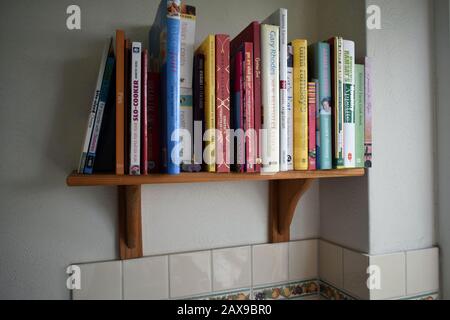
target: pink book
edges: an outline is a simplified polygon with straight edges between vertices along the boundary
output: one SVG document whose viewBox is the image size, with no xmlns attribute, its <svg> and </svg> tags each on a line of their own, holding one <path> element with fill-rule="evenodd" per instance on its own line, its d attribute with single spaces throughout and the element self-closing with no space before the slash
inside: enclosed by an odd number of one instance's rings
<svg viewBox="0 0 450 320">
<path fill-rule="evenodd" d="M 244 47 L 244 63 L 243 67 L 244 89 L 244 126 L 246 134 L 245 142 L 246 158 L 246 162 L 245 171 L 249 173 L 254 173 L 256 164 L 256 145 L 257 141 L 255 129 L 254 100 L 253 64 L 253 44 L 249 42 L 245 42 Z"/>
<path fill-rule="evenodd" d="M 308 170 L 313 171 L 317 169 L 316 154 L 317 154 L 316 149 L 316 83 L 311 81 L 308 85 L 308 109 L 309 119 L 308 123 L 309 135 L 308 143 L 309 153 L 309 163 Z"/>
</svg>

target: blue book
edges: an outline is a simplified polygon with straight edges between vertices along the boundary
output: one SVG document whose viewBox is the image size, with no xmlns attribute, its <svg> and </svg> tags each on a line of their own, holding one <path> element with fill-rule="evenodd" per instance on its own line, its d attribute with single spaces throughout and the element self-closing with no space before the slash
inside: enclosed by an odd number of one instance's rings
<svg viewBox="0 0 450 320">
<path fill-rule="evenodd" d="M 332 150 L 332 98 L 331 75 L 330 46 L 328 43 L 320 42 L 310 46 L 309 50 L 311 65 L 310 75 L 312 79 L 317 79 L 319 83 L 319 111 L 318 109 L 320 125 L 320 141 L 317 160 L 318 170 L 328 170 L 332 169 L 332 161 L 333 157 Z"/>
<path fill-rule="evenodd" d="M 161 99 L 162 129 L 161 133 L 162 145 L 162 162 L 165 173 L 176 175 L 180 173 L 181 158 L 180 156 L 181 148 L 179 131 L 180 127 L 180 80 L 181 22 L 180 18 L 181 14 L 181 0 L 162 0 L 159 7 L 154 23 L 149 34 L 149 47 L 151 71 L 160 73 L 161 85 Z"/>
<path fill-rule="evenodd" d="M 110 54 L 107 60 L 103 79 L 100 94 L 93 130 L 89 146 L 89 150 L 86 159 L 84 171 L 84 174 L 94 174 L 94 167 L 101 130 L 103 124 L 103 120 L 105 112 L 105 108 L 109 105 L 107 103 L 110 95 L 110 91 L 114 69 L 115 64 L 115 60 L 114 56 Z"/>
</svg>

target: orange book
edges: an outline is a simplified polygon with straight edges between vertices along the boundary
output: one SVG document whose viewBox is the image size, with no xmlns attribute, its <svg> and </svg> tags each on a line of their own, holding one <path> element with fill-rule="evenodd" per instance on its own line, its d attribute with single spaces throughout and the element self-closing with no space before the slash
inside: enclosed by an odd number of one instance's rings
<svg viewBox="0 0 450 320">
<path fill-rule="evenodd" d="M 125 35 L 123 30 L 117 30 L 116 33 L 116 175 L 125 175 L 125 130 L 124 126 L 125 124 Z"/>
</svg>

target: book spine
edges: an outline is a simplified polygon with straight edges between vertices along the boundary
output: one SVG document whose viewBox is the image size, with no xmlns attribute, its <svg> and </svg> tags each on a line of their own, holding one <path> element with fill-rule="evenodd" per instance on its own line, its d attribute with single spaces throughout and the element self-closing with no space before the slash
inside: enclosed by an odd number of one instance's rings
<svg viewBox="0 0 450 320">
<path fill-rule="evenodd" d="M 81 156 L 79 164 L 78 173 L 80 174 L 84 173 L 84 168 L 85 170 L 87 156 L 89 151 L 89 147 L 92 135 L 94 128 L 97 111 L 100 98 L 101 89 L 105 71 L 106 63 L 108 58 L 108 54 L 111 44 L 111 39 L 109 39 L 103 50 L 102 58 L 98 75 L 96 87 L 93 99 L 89 116 L 88 121 L 86 132 L 83 144 Z"/>
<path fill-rule="evenodd" d="M 125 121 L 125 33 L 121 30 L 117 30 L 116 33 L 116 175 L 125 175 L 125 139 L 124 123 Z"/>
<path fill-rule="evenodd" d="M 196 19 L 196 8 L 188 5 L 184 5 L 181 9 L 181 42 L 180 65 L 180 88 L 192 89 L 193 85 L 193 69 L 194 51 L 195 41 Z"/>
<path fill-rule="evenodd" d="M 200 54 L 196 54 L 194 60 L 194 78 L 193 83 L 194 87 L 193 94 L 194 116 L 194 151 L 193 158 L 194 164 L 199 165 L 203 165 L 203 147 L 204 121 L 205 113 L 204 109 L 205 99 L 204 76 L 204 64 L 205 62 L 204 55 Z"/>
<path fill-rule="evenodd" d="M 160 130 L 159 101 L 159 97 L 160 93 L 159 88 L 160 78 L 158 73 L 154 72 L 148 72 L 148 121 L 148 127 L 147 131 L 148 137 L 148 157 L 147 167 L 148 173 L 159 173 L 161 168 L 160 157 Z"/>
<path fill-rule="evenodd" d="M 129 158 L 130 150 L 130 129 L 131 99 L 131 41 L 128 39 L 126 39 L 125 44 L 125 89 L 125 106 L 124 129 L 124 138 L 125 144 L 124 144 L 125 174 L 129 174 L 129 164 L 130 156 Z"/>
<path fill-rule="evenodd" d="M 261 27 L 261 58 L 262 80 L 262 95 L 263 117 L 263 128 L 264 132 L 262 140 L 262 160 L 263 158 L 262 172 L 267 174 L 280 172 L 280 164 L 279 157 L 280 153 L 279 142 L 279 70 L 279 27 L 263 24 Z"/>
<path fill-rule="evenodd" d="M 260 132 L 262 128 L 262 83 L 261 60 L 261 31 L 259 23 L 255 23 L 253 29 L 253 44 L 254 66 L 254 97 L 255 121 L 254 123 L 256 135 L 256 159 L 255 172 L 261 172 L 262 156 L 262 147 L 261 136 Z"/>
<path fill-rule="evenodd" d="M 315 125 L 316 133 L 315 131 L 316 143 L 316 170 L 320 170 L 320 157 L 321 141 L 320 124 L 321 126 L 320 119 L 320 90 L 319 88 L 320 84 L 318 80 L 316 79 L 312 79 L 315 84 L 316 93 L 315 91 L 316 103 L 315 119 L 316 121 Z"/>
<path fill-rule="evenodd" d="M 288 35 L 288 11 L 285 9 L 280 9 L 280 81 L 280 171 L 288 171 L 288 127 L 287 104 L 288 95 L 287 90 L 287 57 Z"/>
<path fill-rule="evenodd" d="M 372 137 L 372 117 L 373 99 L 372 86 L 373 88 L 372 79 L 372 58 L 366 56 L 365 61 L 365 148 L 365 168 L 372 168 L 373 154 L 372 146 L 373 142 Z"/>
<path fill-rule="evenodd" d="M 343 40 L 341 37 L 337 37 L 330 40 L 333 48 L 332 70 L 334 83 L 333 90 L 334 116 L 333 126 L 334 138 L 334 148 L 333 165 L 338 169 L 344 168 L 344 133 L 343 129 L 344 121 L 344 102 L 343 77 L 344 73 L 343 66 Z"/>
<path fill-rule="evenodd" d="M 356 150 L 355 155 L 357 168 L 364 168 L 364 151 L 365 119 L 365 115 L 364 106 L 365 104 L 364 89 L 365 73 L 363 65 L 355 64 L 355 104 L 356 126 Z"/>
<path fill-rule="evenodd" d="M 245 171 L 249 173 L 255 173 L 255 164 L 256 160 L 255 153 L 255 147 L 256 143 L 255 138 L 254 121 L 255 123 L 254 114 L 254 103 L 253 99 L 254 95 L 253 86 L 253 44 L 247 42 L 244 46 L 244 64 L 243 68 L 244 92 L 244 120 L 245 142 L 246 162 Z"/>
<path fill-rule="evenodd" d="M 243 97 L 244 93 L 243 66 L 243 52 L 239 51 L 233 58 L 232 66 L 234 66 L 233 71 L 234 76 L 233 79 L 233 114 L 234 144 L 235 148 L 234 157 L 234 172 L 243 173 L 245 168 L 245 138 L 243 116 L 244 112 Z"/>
<path fill-rule="evenodd" d="M 218 173 L 230 173 L 230 135 L 230 80 L 230 37 L 227 35 L 216 35 L 215 40 L 215 54 L 216 72 L 215 76 L 216 86 L 215 85 L 216 93 L 215 97 L 216 99 L 216 126 L 218 135 L 216 138 L 216 149 L 217 165 L 216 169 Z"/>
<path fill-rule="evenodd" d="M 88 152 L 86 159 L 86 162 L 84 170 L 84 174 L 93 174 L 95 161 L 99 139 L 103 121 L 103 117 L 105 112 L 105 108 L 108 101 L 110 88 L 112 79 L 112 75 L 114 71 L 114 67 L 115 61 L 114 57 L 109 57 L 107 61 L 99 99 L 97 111 Z"/>
<path fill-rule="evenodd" d="M 287 103 L 288 137 L 288 153 L 287 155 L 288 171 L 294 171 L 294 127 L 293 129 L 294 121 L 294 99 L 293 94 L 294 96 L 293 85 L 293 55 L 292 46 L 288 46 L 288 57 L 287 61 L 288 65 L 287 72 L 287 88 L 288 96 Z"/>
<path fill-rule="evenodd" d="M 167 148 L 164 156 L 168 174 L 176 175 L 180 173 L 180 156 L 179 147 L 180 137 L 179 133 L 180 123 L 180 63 L 181 41 L 181 28 L 180 13 L 181 1 L 178 0 L 174 1 L 167 0 L 166 22 L 167 32 L 166 54 L 165 69 L 165 103 L 166 107 L 165 114 L 165 119 L 166 123 L 164 137 L 166 140 L 165 144 Z"/>
<path fill-rule="evenodd" d="M 355 105 L 355 72 L 354 68 L 355 62 L 355 43 L 352 41 L 344 40 L 343 44 L 344 56 L 343 65 L 344 63 L 344 167 L 349 168 L 356 168 L 356 159 L 355 154 L 356 150 L 356 136 Z"/>
<path fill-rule="evenodd" d="M 130 150 L 129 175 L 141 175 L 141 170 L 140 163 L 141 159 L 140 155 L 141 139 L 141 100 L 142 94 L 141 90 L 142 86 L 142 80 L 141 76 L 142 68 L 141 63 L 142 55 L 141 51 L 143 46 L 138 42 L 132 42 L 131 63 L 131 94 L 130 127 Z"/>
<path fill-rule="evenodd" d="M 291 44 L 293 45 L 294 63 L 294 168 L 298 171 L 304 171 L 308 170 L 308 164 L 309 160 L 308 153 L 308 85 L 307 81 L 308 77 L 307 72 L 307 40 L 296 40 Z"/>
<path fill-rule="evenodd" d="M 309 139 L 308 144 L 309 150 L 308 154 L 309 158 L 308 170 L 313 171 L 317 169 L 316 162 L 316 83 L 311 81 L 308 85 L 308 107 L 309 117 L 308 121 Z"/>
<path fill-rule="evenodd" d="M 142 87 L 141 92 L 142 96 L 141 103 L 141 161 L 141 170 L 143 175 L 148 175 L 148 50 L 144 49 L 142 53 L 142 68 L 141 73 L 142 81 L 141 83 Z"/>
<path fill-rule="evenodd" d="M 180 152 L 180 158 L 183 165 L 188 165 L 192 164 L 193 158 L 193 153 L 192 151 L 193 143 L 192 139 L 193 135 L 193 90 L 186 88 L 181 88 L 180 95 L 180 129 L 182 129 L 180 140 L 180 142 L 183 147 Z"/>
</svg>

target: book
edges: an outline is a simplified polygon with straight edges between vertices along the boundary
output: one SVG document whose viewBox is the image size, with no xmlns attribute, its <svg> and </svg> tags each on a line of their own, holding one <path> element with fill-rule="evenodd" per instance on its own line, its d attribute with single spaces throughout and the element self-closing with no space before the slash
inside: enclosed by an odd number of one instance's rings
<svg viewBox="0 0 450 320">
<path fill-rule="evenodd" d="M 279 158 L 280 154 L 279 141 L 279 58 L 279 27 L 265 24 L 261 24 L 261 58 L 262 84 L 261 89 L 262 99 L 263 121 L 262 130 L 263 128 L 261 155 L 262 153 L 262 173 L 269 174 L 280 172 L 280 163 Z"/>
<path fill-rule="evenodd" d="M 230 39 L 229 35 L 220 34 L 215 36 L 215 89 L 216 125 L 217 132 L 216 143 L 216 171 L 219 173 L 230 173 L 230 116 L 231 118 L 230 108 Z"/>
<path fill-rule="evenodd" d="M 315 126 L 316 132 L 315 131 L 316 153 L 316 170 L 319 170 L 320 166 L 319 165 L 320 155 L 321 139 L 320 124 L 321 126 L 320 119 L 320 84 L 318 80 L 316 79 L 312 79 L 312 82 L 314 82 L 316 91 L 315 94 L 316 102 L 315 106 L 316 106 L 315 120 L 316 120 Z M 331 121 L 330 124 L 331 126 Z"/>
<path fill-rule="evenodd" d="M 208 35 L 206 38 L 196 51 L 196 54 L 202 54 L 205 59 L 205 72 L 204 76 L 205 98 L 205 147 L 204 156 L 205 168 L 207 172 L 216 172 L 216 152 L 215 148 L 216 142 L 215 132 L 216 128 L 215 124 L 216 118 L 215 101 L 215 35 Z"/>
<path fill-rule="evenodd" d="M 129 170 L 130 156 L 129 158 L 130 150 L 130 125 L 131 103 L 131 47 L 132 43 L 131 43 L 130 39 L 125 39 L 125 69 L 124 67 L 125 74 L 125 102 L 124 133 L 124 137 L 125 145 L 124 143 L 125 174 L 129 174 Z"/>
<path fill-rule="evenodd" d="M 335 168 L 340 169 L 344 168 L 344 93 L 344 65 L 343 60 L 344 58 L 343 41 L 342 37 L 336 37 L 329 40 L 331 53 L 331 65 L 333 89 L 332 98 L 333 96 L 333 131 L 334 135 L 333 144 L 333 164 Z"/>
<path fill-rule="evenodd" d="M 125 34 L 123 30 L 117 30 L 116 33 L 116 101 L 115 132 L 116 136 L 115 138 L 116 144 L 115 151 L 116 167 L 115 169 L 116 175 L 125 175 L 125 132 L 124 128 L 125 118 Z"/>
<path fill-rule="evenodd" d="M 180 79 L 181 23 L 180 19 L 181 11 L 181 0 L 162 0 L 159 7 L 155 20 L 150 30 L 149 39 L 149 46 L 151 70 L 160 74 L 161 87 L 161 126 L 162 124 L 161 137 L 162 165 L 165 173 L 176 175 L 180 173 L 180 153 L 179 146 L 180 138 L 179 134 L 180 124 Z"/>
<path fill-rule="evenodd" d="M 233 169 L 235 172 L 242 173 L 245 171 L 245 144 L 244 121 L 244 76 L 243 72 L 244 54 L 242 51 L 238 51 L 231 57 L 232 75 L 233 73 L 232 82 L 233 93 L 232 106 L 232 128 L 234 129 L 233 142 L 232 144 L 233 148 Z"/>
<path fill-rule="evenodd" d="M 332 169 L 333 164 L 332 143 L 333 138 L 332 131 L 332 110 L 333 106 L 332 101 L 331 61 L 330 44 L 323 42 L 319 42 L 309 46 L 310 66 L 310 72 L 312 79 L 317 79 L 319 84 L 317 88 L 318 92 L 317 98 L 319 102 L 317 105 L 318 110 L 317 125 L 317 130 L 320 135 L 317 140 L 317 169 L 322 170 L 327 170 Z"/>
<path fill-rule="evenodd" d="M 141 91 L 141 174 L 148 175 L 148 49 L 142 50 L 141 67 L 141 79 L 142 77 L 141 86 L 142 86 Z"/>
<path fill-rule="evenodd" d="M 308 138 L 308 149 L 309 147 L 308 156 L 309 156 L 308 169 L 309 171 L 313 171 L 317 169 L 316 164 L 316 82 L 309 82 L 308 85 L 308 129 L 309 133 Z"/>
<path fill-rule="evenodd" d="M 308 73 L 307 50 L 307 40 L 294 40 L 292 43 L 293 50 L 294 98 L 294 169 L 297 171 L 304 171 L 308 170 L 308 164 L 309 160 L 308 153 Z"/>
<path fill-rule="evenodd" d="M 196 24 L 196 8 L 192 6 L 182 3 L 181 8 L 181 13 L 180 17 L 181 21 L 181 39 L 180 62 L 180 88 L 193 89 L 193 65 L 195 44 Z"/>
<path fill-rule="evenodd" d="M 356 135 L 356 145 L 355 158 L 356 162 L 355 164 L 356 168 L 365 168 L 364 159 L 364 147 L 365 125 L 365 98 L 364 94 L 365 86 L 365 74 L 364 65 L 359 64 L 355 64 L 355 115 L 356 129 L 355 128 Z"/>
<path fill-rule="evenodd" d="M 205 100 L 204 77 L 204 67 L 205 69 L 204 60 L 204 56 L 201 54 L 196 54 L 194 57 L 194 67 L 193 84 L 194 88 L 193 93 L 194 121 L 194 142 L 193 159 L 193 163 L 197 165 L 203 165 L 203 145 L 204 123 L 205 113 L 204 108 Z"/>
<path fill-rule="evenodd" d="M 288 65 L 287 72 L 287 106 L 288 133 L 288 153 L 287 155 L 288 171 L 294 171 L 294 131 L 293 127 L 294 123 L 294 102 L 293 93 L 294 95 L 293 86 L 293 54 L 292 47 L 290 44 L 288 47 L 288 57 L 287 61 Z"/>
<path fill-rule="evenodd" d="M 255 151 L 256 141 L 256 133 L 254 127 L 254 112 L 253 67 L 253 43 L 245 42 L 243 48 L 243 89 L 244 122 L 245 140 L 245 171 L 249 173 L 255 173 L 256 155 Z"/>
<path fill-rule="evenodd" d="M 254 69 L 253 77 L 254 95 L 254 111 L 256 139 L 256 159 L 255 172 L 260 172 L 261 170 L 262 159 L 261 150 L 261 141 L 262 115 L 261 74 L 261 33 L 260 22 L 254 21 L 247 26 L 239 35 L 232 40 L 230 45 L 231 55 L 232 57 L 241 48 L 243 43 L 248 42 L 253 43 L 253 55 L 254 61 L 253 65 Z"/>
<path fill-rule="evenodd" d="M 372 146 L 373 142 L 372 137 L 372 117 L 373 99 L 372 86 L 373 88 L 372 80 L 372 69 L 373 59 L 367 56 L 365 59 L 365 148 L 365 168 L 372 168 L 373 153 Z"/>
<path fill-rule="evenodd" d="M 97 114 L 98 104 L 100 97 L 101 89 L 103 81 L 105 70 L 106 65 L 110 50 L 111 46 L 112 39 L 108 39 L 103 50 L 99 71 L 95 90 L 90 110 L 85 136 L 83 143 L 81 155 L 78 170 L 78 174 L 83 174 L 85 169 L 87 154 L 88 156 L 89 146 L 91 139 L 92 133 L 94 129 L 96 114 Z"/>
<path fill-rule="evenodd" d="M 160 110 L 159 106 L 160 98 L 159 100 L 160 90 L 160 78 L 158 73 L 150 71 L 148 71 L 148 81 L 147 85 L 148 93 L 147 92 L 148 107 L 147 111 L 148 115 L 147 123 L 148 147 L 147 149 L 148 153 L 147 160 L 148 158 L 147 169 L 148 173 L 159 173 L 161 169 L 160 140 Z"/>
<path fill-rule="evenodd" d="M 344 156 L 344 168 L 356 168 L 356 163 L 355 153 L 356 151 L 356 139 L 355 106 L 355 72 L 354 68 L 355 62 L 355 42 L 344 39 L 343 44 L 344 60 L 343 58 L 344 70 L 344 81 L 343 85 L 344 93 Z"/>
<path fill-rule="evenodd" d="M 280 86 L 279 84 L 280 108 L 280 171 L 288 171 L 288 127 L 287 104 L 288 95 L 287 90 L 287 62 L 288 54 L 287 56 L 288 36 L 288 9 L 280 8 L 267 18 L 263 23 L 273 25 L 279 26 L 279 68 Z"/>
<path fill-rule="evenodd" d="M 109 55 L 107 60 L 103 79 L 96 114 L 87 156 L 84 170 L 84 174 L 94 174 L 94 167 L 97 154 L 97 150 L 105 111 L 110 94 L 110 88 L 114 85 L 112 85 L 115 62 L 114 54 L 111 45 Z"/>
<path fill-rule="evenodd" d="M 180 127 L 181 131 L 180 138 L 180 143 L 182 146 L 180 153 L 180 159 L 182 163 L 186 167 L 192 163 L 193 159 L 193 138 L 194 130 L 193 123 L 194 125 L 193 116 L 193 90 L 188 88 L 180 88 Z M 182 166 L 182 171 L 184 171 L 183 168 Z"/>
<path fill-rule="evenodd" d="M 142 81 L 142 74 L 141 76 L 142 68 L 142 44 L 139 42 L 132 42 L 131 61 L 131 80 L 130 84 L 131 88 L 131 98 L 130 102 L 131 106 L 130 115 L 130 146 L 129 175 L 141 175 L 141 125 Z"/>
</svg>

